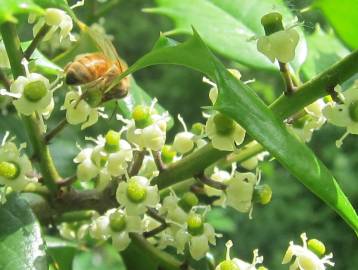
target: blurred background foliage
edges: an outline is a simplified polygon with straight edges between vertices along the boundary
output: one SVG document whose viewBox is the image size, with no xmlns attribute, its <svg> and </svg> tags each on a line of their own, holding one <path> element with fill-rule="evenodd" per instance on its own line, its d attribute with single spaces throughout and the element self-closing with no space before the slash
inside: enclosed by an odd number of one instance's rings
<svg viewBox="0 0 358 270">
<path fill-rule="evenodd" d="M 355 270 L 358 264 L 358 241 L 352 230 L 330 209 L 314 196 L 274 161 L 265 161 L 260 165 L 264 181 L 272 186 L 273 194 L 272 202 L 264 208 L 256 207 L 253 213 L 253 219 L 249 220 L 247 215 L 242 215 L 231 209 L 214 209 L 210 212 L 209 220 L 223 236 L 212 250 L 218 260 L 224 257 L 226 240 L 232 239 L 234 243 L 232 254 L 251 262 L 253 248 L 259 248 L 264 258 L 264 264 L 270 269 L 286 269 L 288 266 L 281 266 L 281 261 L 290 239 L 300 243 L 299 235 L 305 231 L 309 236 L 323 241 L 329 251 L 333 251 L 337 269 Z M 202 75 L 189 69 L 173 66 L 156 66 L 137 72 L 134 76 L 138 84 L 152 96 L 157 97 L 161 105 L 170 111 L 172 115 L 182 114 L 189 127 L 194 122 L 203 121 L 200 108 L 209 104 L 208 94 L 209 86 L 202 82 Z M 173 28 L 171 20 L 163 16 L 144 13 L 140 10 L 156 5 L 152 0 L 117 0 L 110 9 L 103 14 L 104 19 L 102 23 L 108 34 L 112 35 L 115 46 L 121 56 L 130 64 L 150 50 L 161 32 L 167 31 Z M 354 206 L 358 207 L 358 187 L 357 183 L 358 149 L 357 139 L 354 135 L 347 138 L 341 149 L 336 148 L 335 141 L 344 131 L 326 124 L 321 130 L 315 133 L 310 145 L 321 160 L 333 171 Z M 117 125 L 113 120 L 103 121 L 83 132 L 77 127 L 66 128 L 51 146 L 54 158 L 61 171 L 70 176 L 75 170 L 72 159 L 78 153 L 74 142 L 84 143 L 81 138 L 85 136 L 96 136 Z M 243 80 L 257 79 L 251 85 L 268 105 L 282 92 L 283 83 L 278 72 L 260 71 L 223 59 L 227 66 L 239 68 Z M 92 251 L 76 251 L 72 266 L 74 270 L 115 269 L 124 269 L 120 256 L 107 244 Z M 332 31 L 328 22 L 323 14 L 317 9 L 302 13 L 297 12 L 312 3 L 308 0 L 286 1 L 287 7 L 304 22 L 303 27 L 305 32 L 309 34 L 314 32 L 317 23 L 326 31 Z M 101 4 L 94 0 L 87 0 L 85 6 L 76 10 L 81 20 L 90 23 L 99 20 L 94 15 Z M 19 142 L 25 141 L 26 137 L 14 114 L 10 114 L 1 118 L 0 128 L 15 130 Z M 337 60 L 335 54 L 331 54 L 331 43 L 325 43 L 320 37 L 315 44 L 322 51 L 328 53 L 318 61 L 327 61 L 331 63 Z M 62 49 L 46 43 L 41 49 L 50 56 L 59 53 Z M 64 112 L 56 109 L 56 113 L 51 119 L 49 125 L 51 129 L 64 116 Z M 21 30 L 25 37 L 31 38 L 30 28 L 24 24 Z M 347 50 L 336 37 L 332 36 L 337 46 L 337 50 Z M 171 131 L 171 136 L 182 127 L 176 125 Z M 180 40 L 184 40 L 186 36 L 176 36 Z M 62 260 L 69 259 L 66 252 Z M 261 20 L 253 16 L 251 20 Z M 63 98 L 64 90 L 58 98 Z"/>
</svg>

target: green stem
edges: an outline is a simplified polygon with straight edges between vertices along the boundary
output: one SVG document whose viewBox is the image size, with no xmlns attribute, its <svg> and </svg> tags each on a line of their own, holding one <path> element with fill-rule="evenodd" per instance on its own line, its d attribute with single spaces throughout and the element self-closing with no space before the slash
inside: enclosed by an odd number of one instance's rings
<svg viewBox="0 0 358 270">
<path fill-rule="evenodd" d="M 74 222 L 86 220 L 90 220 L 96 213 L 96 211 L 90 210 L 86 210 L 82 211 L 76 211 L 65 213 L 58 217 L 59 218 L 55 218 L 56 223 L 67 222 Z"/>
<path fill-rule="evenodd" d="M 316 100 L 327 95 L 329 90 L 342 83 L 358 72 L 358 49 L 328 69 L 302 85 L 295 92 L 290 95 L 282 95 L 274 102 L 270 106 L 271 110 L 275 113 L 279 119 L 283 120 L 288 117 L 299 111 Z M 158 185 L 159 189 L 165 188 L 195 175 L 220 159 L 226 156 L 228 152 L 220 151 L 216 149 L 210 143 L 182 159 L 172 164 L 164 171 L 159 174 L 152 182 Z M 262 151 L 262 149 L 256 149 L 257 151 L 248 150 L 243 156 L 250 153 L 250 157 Z"/>
<path fill-rule="evenodd" d="M 141 236 L 140 235 L 131 233 L 130 237 L 132 241 L 135 245 L 143 250 L 157 262 L 163 269 L 170 270 L 180 270 L 182 265 L 182 262 L 181 262 L 167 253 L 160 250 L 155 247 L 146 240 Z M 191 269 L 193 268 L 188 268 L 189 269 L 193 270 Z"/>
<path fill-rule="evenodd" d="M 46 35 L 50 29 L 51 28 L 49 25 L 45 24 L 39 31 L 34 38 L 27 49 L 25 50 L 24 55 L 26 59 L 30 59 L 31 57 L 31 56 L 39 44 Z"/>
<path fill-rule="evenodd" d="M 34 114 L 30 116 L 22 116 L 22 120 L 24 123 L 36 156 L 38 158 L 41 172 L 45 184 L 51 192 L 56 192 L 57 188 L 56 181 L 61 178 L 58 173 L 53 162 L 49 149 L 44 140 L 40 124 Z M 12 71 L 14 78 L 27 75 L 21 62 L 24 56 L 20 44 L 20 40 L 17 34 L 15 23 L 3 23 L 0 28 L 5 47 L 8 55 Z"/>
</svg>

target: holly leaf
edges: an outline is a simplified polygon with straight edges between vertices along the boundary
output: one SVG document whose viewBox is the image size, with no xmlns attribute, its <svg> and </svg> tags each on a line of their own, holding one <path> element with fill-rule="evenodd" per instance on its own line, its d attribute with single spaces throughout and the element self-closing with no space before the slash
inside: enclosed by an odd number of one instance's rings
<svg viewBox="0 0 358 270">
<path fill-rule="evenodd" d="M 0 206 L 0 269 L 5 270 L 43 270 L 48 269 L 45 252 L 44 242 L 41 235 L 41 229 L 39 224 L 29 206 L 24 199 L 21 199 L 17 194 L 13 193 L 9 197 L 6 203 Z"/>
<path fill-rule="evenodd" d="M 357 14 L 358 6 L 358 1 L 346 0 L 318 0 L 313 2 L 313 7 L 320 9 L 328 20 L 338 35 L 342 40 L 345 44 L 354 49 L 358 48 L 358 28 L 356 27 L 358 24 L 358 18 Z"/>
<path fill-rule="evenodd" d="M 314 33 L 305 37 L 307 41 L 309 50 L 307 58 L 301 69 L 302 73 L 303 73 L 305 78 L 308 79 L 312 78 L 324 70 L 328 68 L 344 57 L 349 54 L 349 50 L 337 39 L 333 32 L 329 33 L 324 32 L 321 28 L 317 25 Z"/>
<path fill-rule="evenodd" d="M 257 51 L 255 37 L 264 35 L 263 28 L 260 23 L 261 16 L 273 11 L 279 11 L 287 22 L 293 21 L 293 17 L 290 12 L 280 0 L 272 0 L 264 1 L 256 0 L 252 1 L 240 0 L 213 0 L 209 1 L 205 0 L 196 0 L 195 4 L 190 0 L 156 0 L 158 7 L 144 9 L 144 11 L 168 16 L 174 20 L 175 24 L 175 28 L 166 34 L 193 34 L 192 26 L 198 31 L 206 44 L 219 53 L 228 58 L 246 65 L 261 69 L 275 69 L 275 67 L 264 55 Z M 306 54 L 306 48 L 302 31 L 301 33 L 301 41 L 296 51 L 296 58 L 294 62 L 297 68 L 304 61 Z"/>
</svg>

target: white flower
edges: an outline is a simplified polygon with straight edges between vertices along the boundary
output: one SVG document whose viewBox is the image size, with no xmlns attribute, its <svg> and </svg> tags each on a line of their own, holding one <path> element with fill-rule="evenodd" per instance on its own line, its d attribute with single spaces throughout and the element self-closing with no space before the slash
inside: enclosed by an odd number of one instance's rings
<svg viewBox="0 0 358 270">
<path fill-rule="evenodd" d="M 196 260 L 198 260 L 205 256 L 205 255 L 209 250 L 209 244 L 216 245 L 215 232 L 213 228 L 210 224 L 203 222 L 203 218 L 201 215 L 194 213 L 190 213 L 184 227 L 178 230 L 175 236 L 176 242 L 177 252 L 182 254 L 184 250 L 187 242 L 189 245 L 189 250 L 192 257 Z"/>
<path fill-rule="evenodd" d="M 4 139 L 0 147 L 0 184 L 10 187 L 16 191 L 21 191 L 28 183 L 36 181 L 28 176 L 33 172 L 32 168 L 31 163 L 26 155 L 21 155 L 21 146 L 19 150 L 16 145 L 10 141 L 6 142 Z"/>
<path fill-rule="evenodd" d="M 327 265 L 334 266 L 334 263 L 329 260 L 334 257 L 331 253 L 321 258 L 318 256 L 320 256 L 323 256 L 325 252 L 325 249 L 323 244 L 317 240 L 312 241 L 310 240 L 307 248 L 307 237 L 305 233 L 301 233 L 301 238 L 303 242 L 303 246 L 296 245 L 291 241 L 281 264 L 286 264 L 291 262 L 292 258 L 295 257 L 295 259 L 289 268 L 292 270 L 325 270 Z M 310 250 L 310 241 L 311 241 L 313 249 L 317 246 L 317 242 L 319 242 L 319 249 L 316 249 L 316 251 L 319 255 L 314 252 Z"/>
<path fill-rule="evenodd" d="M 81 97 L 80 93 L 73 91 L 69 91 L 66 95 L 64 103 L 62 109 L 66 109 L 66 118 L 68 122 L 72 125 L 82 124 L 80 129 L 84 129 L 94 124 L 98 121 L 99 113 L 100 108 L 93 108 L 83 99 Z"/>
<path fill-rule="evenodd" d="M 346 132 L 336 143 L 338 148 L 341 146 L 345 137 L 350 134 L 358 134 L 358 83 L 355 83 L 355 85 L 346 91 L 342 93 L 340 93 L 343 100 L 343 104 L 329 103 L 323 110 L 323 114 L 327 119 L 328 122 L 334 125 L 346 128 Z M 334 89 L 338 92 L 340 92 L 339 88 Z"/>
<path fill-rule="evenodd" d="M 13 104 L 19 113 L 26 115 L 30 115 L 35 112 L 43 113 L 42 112 L 48 113 L 48 111 L 46 110 L 51 103 L 53 97 L 53 93 L 50 89 L 50 84 L 47 78 L 37 73 L 31 73 L 26 76 L 20 76 L 11 84 L 10 88 L 10 92 L 13 94 L 18 95 L 18 99 L 13 100 Z"/>
<path fill-rule="evenodd" d="M 149 181 L 146 177 L 140 176 L 135 176 L 130 178 L 127 182 L 121 182 L 118 186 L 116 194 L 117 201 L 121 206 L 126 208 L 127 213 L 130 215 L 140 215 L 144 213 L 148 207 L 156 207 L 159 202 L 159 195 L 157 186 L 151 186 Z"/>
<path fill-rule="evenodd" d="M 250 172 L 244 173 L 235 172 L 233 177 L 229 181 L 225 182 L 227 183 L 226 195 L 227 197 L 226 204 L 241 212 L 249 212 L 252 208 L 253 203 L 252 201 L 253 197 L 254 189 L 258 182 L 258 176 Z"/>
<path fill-rule="evenodd" d="M 270 154 L 266 151 L 265 151 L 252 157 L 240 163 L 240 166 L 246 169 L 247 170 L 251 170 L 255 169 L 258 165 L 259 161 L 263 161 L 265 157 L 266 156 Z"/>
<path fill-rule="evenodd" d="M 215 269 L 216 270 L 256 270 L 256 264 L 260 264 L 264 261 L 262 256 L 258 256 L 258 251 L 256 248 L 253 252 L 253 258 L 252 263 L 249 263 L 237 258 L 230 259 L 230 249 L 233 245 L 232 241 L 230 239 L 226 244 L 227 251 L 226 252 L 226 257 L 225 261 L 221 262 Z"/>
<path fill-rule="evenodd" d="M 211 187 L 207 185 L 204 185 L 204 190 L 207 195 L 212 197 L 213 196 L 217 196 L 220 198 L 213 203 L 215 205 L 221 205 L 225 206 L 226 204 L 226 195 L 224 191 Z M 232 176 L 232 175 L 226 171 L 222 170 L 220 170 L 216 167 L 215 166 L 213 174 L 209 178 L 217 182 L 224 183 L 224 184 L 233 177 Z"/>
<path fill-rule="evenodd" d="M 297 31 L 293 28 L 289 28 L 289 29 L 278 31 L 267 36 L 263 36 L 258 38 L 257 45 L 257 50 L 262 53 L 269 58 L 272 63 L 276 59 L 283 63 L 287 63 L 293 60 L 295 55 L 295 50 L 298 44 L 299 39 L 299 35 Z"/>
<path fill-rule="evenodd" d="M 74 41 L 74 38 L 71 33 L 70 33 L 73 27 L 73 23 L 71 17 L 64 11 L 59 9 L 53 8 L 48 8 L 45 12 L 44 16 L 40 18 L 33 28 L 33 34 L 35 37 L 42 27 L 46 24 L 51 27 L 50 29 L 44 38 L 45 41 L 50 39 L 57 30 L 60 29 L 60 42 L 65 38 L 69 37 L 71 41 Z M 29 23 L 35 22 L 37 16 L 31 15 L 29 17 Z"/>
<path fill-rule="evenodd" d="M 245 131 L 240 125 L 230 118 L 220 113 L 215 113 L 207 119 L 206 127 L 206 131 L 207 135 L 211 140 L 214 148 L 225 151 L 231 151 L 235 150 L 235 143 L 238 145 L 242 143 L 244 139 L 245 135 Z"/>
<path fill-rule="evenodd" d="M 138 175 L 143 176 L 147 178 L 149 178 L 156 174 L 157 170 L 157 167 L 153 158 L 151 155 L 146 155 L 144 158 L 142 165 L 138 173 Z"/>
<path fill-rule="evenodd" d="M 92 237 L 99 240 L 105 240 L 111 237 L 112 241 L 112 245 L 119 251 L 122 251 L 126 249 L 130 243 L 129 233 L 143 233 L 143 228 L 141 219 L 137 216 L 128 216 L 126 212 L 120 209 L 112 209 L 107 211 L 104 215 L 96 219 L 91 225 L 89 230 Z"/>
</svg>

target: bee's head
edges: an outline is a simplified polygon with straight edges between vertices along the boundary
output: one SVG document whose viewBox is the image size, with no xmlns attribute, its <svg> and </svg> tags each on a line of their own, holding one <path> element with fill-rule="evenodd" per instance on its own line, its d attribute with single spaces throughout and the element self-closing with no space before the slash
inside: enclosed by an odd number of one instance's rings
<svg viewBox="0 0 358 270">
<path fill-rule="evenodd" d="M 66 74 L 65 81 L 67 85 L 77 85 L 81 83 L 81 79 L 79 78 L 77 73 L 71 70 L 69 70 Z"/>
</svg>

